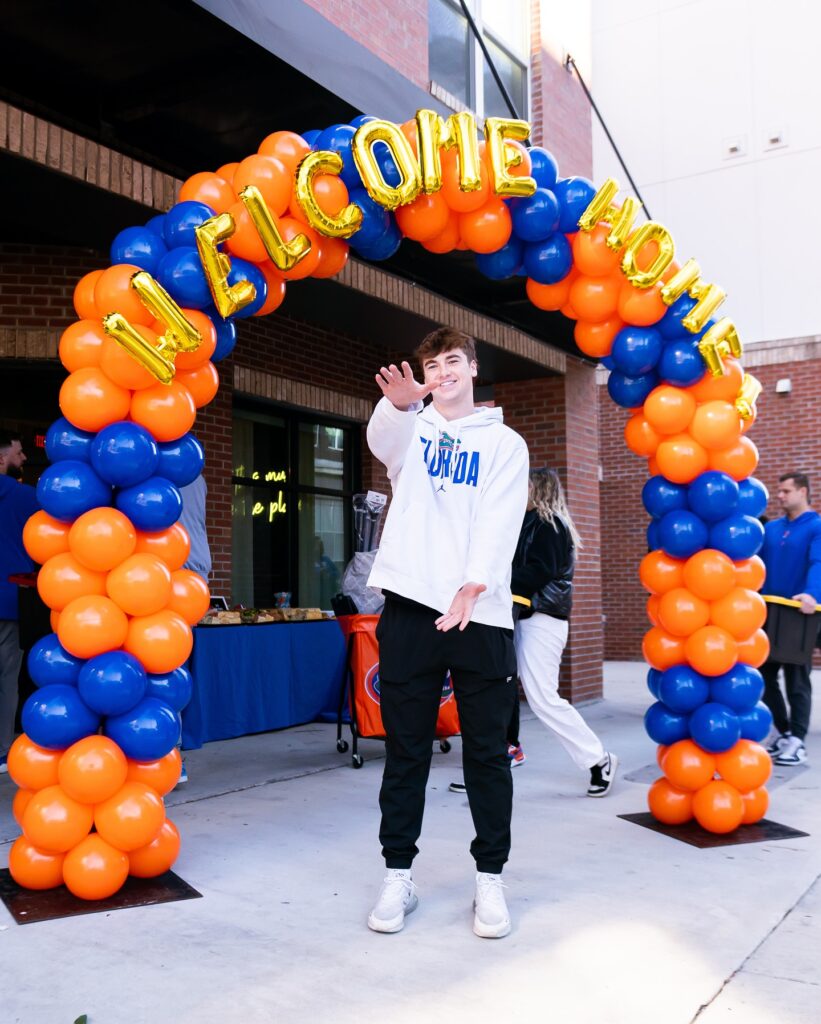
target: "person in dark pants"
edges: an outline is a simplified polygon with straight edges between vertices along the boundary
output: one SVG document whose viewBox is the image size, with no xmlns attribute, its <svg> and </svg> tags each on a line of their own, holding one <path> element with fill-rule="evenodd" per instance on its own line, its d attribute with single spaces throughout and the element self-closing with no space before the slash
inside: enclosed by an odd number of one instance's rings
<svg viewBox="0 0 821 1024">
<path fill-rule="evenodd" d="M 417 903 L 411 870 L 422 825 L 426 787 L 443 681 L 450 670 L 460 717 L 465 781 L 476 835 L 470 847 L 477 869 L 474 903 L 474 932 L 481 937 L 500 938 L 510 931 L 510 918 L 502 890 L 501 873 L 509 854 L 512 788 L 506 738 L 516 696 L 510 568 L 516 539 L 508 524 L 521 521 L 527 500 L 528 451 L 521 437 L 503 425 L 501 409 L 474 408 L 473 381 L 477 371 L 474 339 L 450 328 L 442 328 L 425 337 L 417 352 L 425 383 L 416 383 L 409 363 L 382 368 L 376 379 L 383 393 L 368 426 L 368 443 L 375 456 L 386 465 L 394 496 L 368 585 L 382 589 L 387 600 L 379 623 L 381 707 L 386 736 L 386 760 L 380 796 L 381 819 L 380 838 L 388 871 L 367 925 L 378 932 L 398 932 Z M 433 394 L 432 404 L 421 407 L 426 395 Z"/>
<path fill-rule="evenodd" d="M 778 500 L 786 515 L 765 524 L 765 539 L 761 554 L 766 567 L 766 579 L 762 589 L 764 594 L 799 600 L 803 614 L 814 614 L 821 601 L 821 516 L 810 508 L 810 481 L 805 473 L 786 473 L 779 478 Z M 811 707 L 811 664 L 782 664 L 768 660 L 761 668 L 765 683 L 764 700 L 773 715 L 776 733 L 767 748 L 776 765 L 795 766 L 806 761 L 805 739 L 809 726 Z M 786 703 L 777 678 L 783 670 L 786 692 Z"/>
</svg>

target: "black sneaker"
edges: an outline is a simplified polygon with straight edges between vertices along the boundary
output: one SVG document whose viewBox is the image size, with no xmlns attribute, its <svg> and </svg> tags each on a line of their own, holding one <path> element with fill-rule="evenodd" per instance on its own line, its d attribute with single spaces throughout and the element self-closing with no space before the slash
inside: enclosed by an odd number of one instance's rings
<svg viewBox="0 0 821 1024">
<path fill-rule="evenodd" d="M 614 754 L 608 752 L 600 763 L 593 766 L 590 770 L 590 784 L 587 790 L 587 795 L 591 797 L 605 797 L 610 791 L 614 782 L 618 766 L 618 757 Z"/>
<path fill-rule="evenodd" d="M 774 758 L 774 764 L 778 766 L 796 766 L 804 763 L 807 757 L 805 747 L 801 740 L 796 736 L 790 735 L 781 747 L 778 753 Z"/>
<path fill-rule="evenodd" d="M 451 782 L 448 788 L 450 792 L 459 793 L 466 793 L 466 785 L 462 782 Z"/>
</svg>

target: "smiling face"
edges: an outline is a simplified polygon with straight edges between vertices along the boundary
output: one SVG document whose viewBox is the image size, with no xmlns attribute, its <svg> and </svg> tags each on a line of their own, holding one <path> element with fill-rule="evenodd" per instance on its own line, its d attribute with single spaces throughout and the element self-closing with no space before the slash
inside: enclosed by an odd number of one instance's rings
<svg viewBox="0 0 821 1024">
<path fill-rule="evenodd" d="M 425 383 L 438 385 L 432 394 L 434 406 L 447 418 L 454 418 L 473 412 L 473 381 L 477 374 L 477 364 L 475 360 L 468 360 L 466 353 L 460 348 L 454 348 L 434 356 L 429 356 L 422 361 L 422 367 Z"/>
</svg>

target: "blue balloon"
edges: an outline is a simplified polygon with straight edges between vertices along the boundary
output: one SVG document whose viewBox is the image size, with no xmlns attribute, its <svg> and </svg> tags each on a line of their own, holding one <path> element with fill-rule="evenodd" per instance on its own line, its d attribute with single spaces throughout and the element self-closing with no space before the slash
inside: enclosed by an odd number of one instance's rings
<svg viewBox="0 0 821 1024">
<path fill-rule="evenodd" d="M 402 176 L 388 146 L 383 142 L 377 142 L 373 147 L 373 154 L 383 179 L 388 186 L 395 188 L 399 186 L 402 180 Z"/>
<path fill-rule="evenodd" d="M 129 518 L 137 529 L 146 532 L 157 532 L 168 528 L 178 520 L 182 511 L 182 499 L 179 491 L 171 481 L 159 476 L 152 476 L 136 485 L 122 490 L 116 495 L 115 506 Z"/>
<path fill-rule="evenodd" d="M 661 702 L 659 701 L 647 708 L 644 717 L 644 722 L 646 731 L 655 744 L 668 745 L 689 737 L 689 719 L 687 715 L 674 712 Z"/>
<path fill-rule="evenodd" d="M 75 686 L 63 684 L 48 684 L 34 692 L 25 702 L 21 715 L 23 730 L 33 742 L 48 749 L 62 750 L 83 738 L 97 732 L 101 717 L 86 705 Z"/>
<path fill-rule="evenodd" d="M 657 367 L 660 378 L 663 382 L 680 387 L 687 387 L 701 380 L 706 369 L 706 365 L 698 347 L 698 339 L 677 338 L 666 342 Z"/>
<path fill-rule="evenodd" d="M 302 134 L 302 138 L 307 142 L 309 146 L 313 147 L 316 140 L 321 133 L 321 130 L 317 129 L 312 129 Z"/>
<path fill-rule="evenodd" d="M 75 460 L 64 460 L 46 468 L 37 484 L 37 498 L 41 508 L 54 518 L 67 522 L 71 522 L 90 509 L 111 504 L 111 487 L 99 477 L 88 463 Z"/>
<path fill-rule="evenodd" d="M 171 250 L 161 260 L 155 277 L 177 303 L 186 308 L 203 309 L 211 303 L 212 299 L 206 276 L 196 248 L 182 246 Z"/>
<path fill-rule="evenodd" d="M 132 655 L 122 650 L 114 650 L 97 655 L 86 662 L 79 674 L 78 689 L 83 700 L 91 709 L 101 715 L 120 715 L 130 710 L 145 696 L 148 684 L 146 673 L 140 661 Z"/>
<path fill-rule="evenodd" d="M 769 494 L 765 485 L 758 478 L 750 477 L 739 482 L 739 495 L 738 512 L 743 515 L 758 519 L 765 511 L 769 498 Z"/>
<path fill-rule="evenodd" d="M 360 188 L 362 183 L 360 175 L 354 161 L 352 146 L 356 128 L 349 124 L 335 124 L 323 130 L 315 141 L 314 148 L 318 151 L 335 151 L 342 157 L 343 165 L 340 176 L 348 188 Z"/>
<path fill-rule="evenodd" d="M 134 707 L 123 714 L 109 717 L 104 723 L 104 734 L 118 744 L 128 758 L 138 761 L 152 761 L 163 757 L 171 751 L 180 739 L 180 724 L 176 713 L 163 701 L 151 696 L 146 696 Z"/>
<path fill-rule="evenodd" d="M 740 724 L 740 734 L 742 738 L 760 742 L 768 735 L 773 725 L 773 716 L 767 705 L 760 701 L 751 710 L 738 713 L 737 717 Z"/>
<path fill-rule="evenodd" d="M 659 522 L 659 536 L 662 549 L 671 557 L 685 559 L 707 546 L 708 536 L 708 529 L 705 523 L 694 513 L 688 510 L 676 510 L 666 514 Z"/>
<path fill-rule="evenodd" d="M 572 233 L 578 231 L 578 221 L 593 198 L 596 192 L 595 186 L 588 179 L 581 177 L 569 177 L 557 181 L 553 189 L 559 204 L 560 211 L 559 230 L 563 233 Z"/>
<path fill-rule="evenodd" d="M 662 672 L 656 669 L 650 668 L 647 675 L 647 685 L 648 689 L 655 700 L 659 700 L 659 687 L 662 675 Z"/>
<path fill-rule="evenodd" d="M 362 125 L 374 120 L 378 119 L 372 115 L 360 114 L 350 120 L 350 125 L 356 129 Z"/>
<path fill-rule="evenodd" d="M 737 742 L 741 734 L 740 722 L 736 714 L 728 707 L 722 704 L 710 701 L 695 710 L 690 717 L 690 734 L 693 740 L 706 751 L 716 753 L 728 750 Z"/>
<path fill-rule="evenodd" d="M 27 668 L 30 677 L 38 688 L 54 684 L 76 686 L 80 671 L 85 662 L 68 652 L 60 643 L 56 633 L 51 633 L 38 640 L 30 650 L 27 659 Z"/>
<path fill-rule="evenodd" d="M 232 319 L 224 320 L 212 305 L 202 310 L 211 319 L 216 329 L 217 341 L 215 350 L 211 357 L 211 362 L 218 362 L 228 357 L 232 352 L 236 344 L 236 327 Z"/>
<path fill-rule="evenodd" d="M 764 691 L 764 681 L 761 673 L 753 667 L 740 662 L 729 671 L 710 680 L 710 690 L 711 700 L 727 706 L 736 713 L 751 711 L 761 699 Z"/>
<path fill-rule="evenodd" d="M 715 523 L 733 514 L 737 508 L 739 497 L 739 488 L 737 482 L 727 474 L 719 471 L 708 470 L 702 473 L 690 483 L 687 496 L 690 509 L 704 521 L 710 523 Z"/>
<path fill-rule="evenodd" d="M 531 174 L 539 188 L 552 189 L 558 180 L 558 164 L 552 154 L 542 147 L 532 146 L 529 151 L 531 162 Z"/>
<path fill-rule="evenodd" d="M 155 697 L 164 702 L 176 712 L 181 712 L 189 703 L 192 695 L 193 687 L 193 680 L 191 674 L 186 668 L 181 666 L 166 674 L 149 674 L 147 695 Z"/>
<path fill-rule="evenodd" d="M 601 357 L 600 364 L 610 371 L 615 370 L 615 365 L 610 355 Z"/>
<path fill-rule="evenodd" d="M 145 225 L 146 228 L 154 234 L 157 235 L 164 245 L 164 230 L 165 214 L 158 214 L 151 218 Z"/>
<path fill-rule="evenodd" d="M 197 247 L 196 228 L 215 216 L 215 211 L 210 207 L 202 202 L 190 200 L 179 202 L 166 213 L 163 230 L 166 244 L 169 249 L 180 247 Z"/>
<path fill-rule="evenodd" d="M 485 254 L 476 254 L 476 263 L 478 268 L 483 275 L 493 280 L 500 280 L 508 278 L 514 275 L 521 264 L 523 253 L 523 244 L 513 236 L 509 242 L 496 252 Z"/>
<path fill-rule="evenodd" d="M 658 521 L 652 518 L 646 529 L 646 538 L 648 551 L 658 550 L 661 546 L 658 526 Z"/>
<path fill-rule="evenodd" d="M 658 382 L 657 374 L 653 372 L 636 377 L 629 377 L 616 370 L 610 373 L 607 383 L 608 391 L 612 399 L 619 405 L 625 408 L 635 408 L 641 406 Z"/>
<path fill-rule="evenodd" d="M 96 473 L 104 480 L 117 487 L 126 488 L 138 484 L 152 475 L 157 469 L 159 454 L 157 443 L 151 433 L 143 427 L 131 421 L 117 421 L 103 428 L 96 436 L 91 448 L 91 464 Z"/>
<path fill-rule="evenodd" d="M 237 318 L 247 318 L 253 316 L 264 304 L 267 298 L 268 285 L 263 272 L 253 263 L 233 256 L 231 268 L 227 279 L 229 286 L 233 286 L 243 281 L 249 281 L 254 285 L 256 292 L 254 300 L 248 305 L 239 310 L 233 315 Z"/>
<path fill-rule="evenodd" d="M 654 518 L 659 519 L 671 511 L 687 509 L 687 485 L 675 484 L 661 475 L 655 475 L 647 480 L 642 489 L 642 501 L 647 512 Z"/>
<path fill-rule="evenodd" d="M 360 228 L 347 240 L 355 249 L 372 244 L 382 238 L 389 228 L 392 220 L 388 211 L 372 199 L 365 189 L 360 187 L 352 190 L 349 195 L 349 202 L 361 208 L 363 216 Z"/>
<path fill-rule="evenodd" d="M 395 221 L 391 220 L 390 224 L 383 236 L 367 246 L 361 244 L 356 251 L 364 258 L 375 261 L 382 261 L 391 257 L 399 248 L 403 237 Z"/>
<path fill-rule="evenodd" d="M 550 284 L 558 282 L 568 275 L 573 263 L 573 254 L 569 243 L 562 232 L 556 232 L 545 240 L 526 245 L 524 253 L 524 269 L 529 277 L 542 284 Z"/>
<path fill-rule="evenodd" d="M 132 264 L 141 268 L 153 276 L 156 272 L 160 262 L 167 252 L 167 247 L 163 239 L 147 226 L 126 228 L 115 236 L 110 248 L 110 259 L 112 264 Z"/>
<path fill-rule="evenodd" d="M 710 697 L 710 682 L 687 664 L 672 666 L 662 674 L 658 689 L 658 697 L 671 711 L 681 714 L 689 714 L 706 702 Z"/>
<path fill-rule="evenodd" d="M 692 333 L 682 326 L 681 320 L 696 306 L 696 300 L 685 293 L 676 300 L 657 324 L 657 328 L 665 339 L 672 339 L 688 337 L 692 338 Z"/>
<path fill-rule="evenodd" d="M 74 460 L 88 462 L 90 458 L 90 446 L 95 435 L 78 429 L 62 416 L 50 426 L 45 436 L 45 449 L 48 459 L 53 463 L 66 460 Z"/>
<path fill-rule="evenodd" d="M 195 480 L 201 473 L 204 465 L 204 449 L 194 434 L 189 432 L 177 440 L 158 444 L 159 460 L 157 467 L 158 475 L 169 480 L 178 487 L 186 486 Z"/>
<path fill-rule="evenodd" d="M 530 197 L 517 199 L 510 204 L 514 233 L 524 242 L 535 242 L 545 240 L 558 229 L 560 216 L 558 202 L 553 192 L 544 188 L 538 188 Z"/>
<path fill-rule="evenodd" d="M 635 378 L 654 370 L 662 353 L 662 339 L 658 332 L 651 327 L 625 326 L 615 336 L 610 355 L 618 371 L 626 376 Z"/>
<path fill-rule="evenodd" d="M 764 543 L 764 528 L 759 519 L 746 515 L 735 514 L 712 525 L 709 536 L 709 546 L 721 551 L 734 561 L 748 559 L 758 553 Z"/>
</svg>

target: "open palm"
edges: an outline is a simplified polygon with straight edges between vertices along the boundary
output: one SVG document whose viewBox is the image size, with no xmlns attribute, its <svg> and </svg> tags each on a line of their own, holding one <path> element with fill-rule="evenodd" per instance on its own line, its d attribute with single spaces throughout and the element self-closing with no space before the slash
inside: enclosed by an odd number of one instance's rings
<svg viewBox="0 0 821 1024">
<path fill-rule="evenodd" d="M 388 367 L 381 367 L 380 373 L 376 375 L 375 379 L 383 394 L 399 411 L 407 411 L 411 405 L 423 399 L 439 385 L 418 383 L 414 378 L 412 369 L 407 361 L 402 361 L 401 370 L 393 363 Z"/>
</svg>

